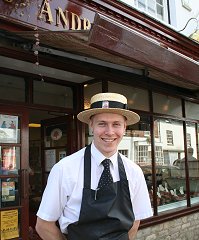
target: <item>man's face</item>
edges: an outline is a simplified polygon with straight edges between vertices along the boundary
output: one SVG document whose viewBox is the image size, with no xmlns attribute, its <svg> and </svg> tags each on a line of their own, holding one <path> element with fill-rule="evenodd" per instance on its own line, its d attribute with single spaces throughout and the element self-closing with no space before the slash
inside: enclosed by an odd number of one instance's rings
<svg viewBox="0 0 199 240">
<path fill-rule="evenodd" d="M 118 145 L 122 139 L 123 136 L 125 132 L 126 126 L 126 121 L 124 117 L 118 114 L 108 113 L 100 113 L 102 114 L 97 114 L 92 117 L 90 121 L 90 126 L 93 132 L 94 138 L 94 143 L 96 147 L 104 156 L 109 157 L 113 155 L 117 150 Z"/>
</svg>

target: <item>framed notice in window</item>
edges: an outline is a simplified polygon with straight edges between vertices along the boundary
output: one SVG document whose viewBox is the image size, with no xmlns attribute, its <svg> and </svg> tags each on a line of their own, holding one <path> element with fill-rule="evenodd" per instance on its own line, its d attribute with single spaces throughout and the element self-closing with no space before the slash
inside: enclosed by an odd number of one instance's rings
<svg viewBox="0 0 199 240">
<path fill-rule="evenodd" d="M 1 163 L 2 171 L 10 171 L 16 169 L 16 148 L 14 147 L 2 147 L 1 151 L 2 161 Z"/>
<path fill-rule="evenodd" d="M 45 153 L 45 171 L 48 172 L 50 171 L 56 162 L 56 150 L 54 149 L 49 149 L 51 150 L 46 150 Z"/>
<path fill-rule="evenodd" d="M 0 114 L 0 142 L 3 143 L 17 143 L 17 134 L 18 122 L 18 118 L 17 116 L 5 115 Z"/>
<path fill-rule="evenodd" d="M 15 195 L 15 183 L 14 181 L 6 182 L 2 181 L 2 202 L 8 202 L 15 201 L 16 196 Z"/>
<path fill-rule="evenodd" d="M 18 217 L 18 210 L 10 210 L 6 211 L 1 211 L 1 215 L 0 220 L 1 218 L 0 224 L 0 228 L 1 232 L 0 239 L 3 240 L 11 239 L 16 238 L 18 239 L 19 235 Z"/>
</svg>

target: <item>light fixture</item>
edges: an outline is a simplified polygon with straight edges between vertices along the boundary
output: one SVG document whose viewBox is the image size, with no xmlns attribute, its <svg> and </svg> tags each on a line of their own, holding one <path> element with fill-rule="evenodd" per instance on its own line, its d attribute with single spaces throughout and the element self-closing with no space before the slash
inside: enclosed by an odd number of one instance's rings
<svg viewBox="0 0 199 240">
<path fill-rule="evenodd" d="M 163 106 L 163 111 L 166 112 L 170 109 L 169 108 L 170 100 L 168 96 L 167 95 L 167 99 L 164 105 Z"/>
<path fill-rule="evenodd" d="M 41 126 L 41 124 L 35 123 L 29 123 L 29 127 L 36 128 L 42 127 Z"/>
</svg>

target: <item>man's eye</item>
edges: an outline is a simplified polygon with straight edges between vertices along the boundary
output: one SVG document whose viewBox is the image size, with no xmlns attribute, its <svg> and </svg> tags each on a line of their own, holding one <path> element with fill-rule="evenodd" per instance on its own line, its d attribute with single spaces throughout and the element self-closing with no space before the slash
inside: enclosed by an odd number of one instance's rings
<svg viewBox="0 0 199 240">
<path fill-rule="evenodd" d="M 114 123 L 114 126 L 118 127 L 122 125 L 119 123 Z"/>
<path fill-rule="evenodd" d="M 103 122 L 98 123 L 99 126 L 105 126 L 105 123 Z"/>
</svg>

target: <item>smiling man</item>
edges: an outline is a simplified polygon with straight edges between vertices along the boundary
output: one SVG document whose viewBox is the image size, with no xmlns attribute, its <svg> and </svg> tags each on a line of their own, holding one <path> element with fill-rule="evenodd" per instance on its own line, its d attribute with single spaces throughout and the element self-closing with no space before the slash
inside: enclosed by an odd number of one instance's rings
<svg viewBox="0 0 199 240">
<path fill-rule="evenodd" d="M 152 212 L 147 187 L 141 168 L 130 160 L 118 152 L 118 146 L 125 132 L 127 125 L 134 124 L 139 121 L 139 116 L 134 112 L 127 110 L 127 99 L 123 95 L 114 93 L 101 93 L 94 95 L 91 99 L 91 108 L 80 113 L 77 116 L 79 120 L 89 125 L 93 133 L 93 142 L 85 148 L 71 155 L 66 157 L 54 165 L 49 176 L 48 181 L 37 216 L 37 220 L 36 229 L 43 240 L 58 240 L 62 239 L 75 240 L 134 240 L 140 223 L 140 220 L 152 216 Z M 59 228 L 56 223 L 59 222 Z"/>
</svg>

